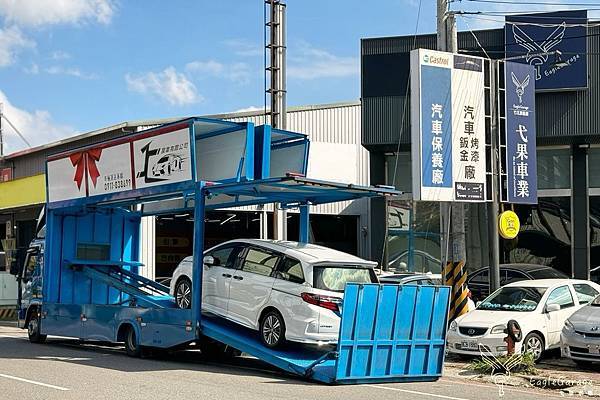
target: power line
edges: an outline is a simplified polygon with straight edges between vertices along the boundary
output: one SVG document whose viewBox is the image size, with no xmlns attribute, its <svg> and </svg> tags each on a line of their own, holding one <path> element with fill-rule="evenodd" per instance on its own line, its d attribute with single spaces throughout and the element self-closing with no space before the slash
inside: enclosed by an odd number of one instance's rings
<svg viewBox="0 0 600 400">
<path fill-rule="evenodd" d="M 15 126 L 7 117 L 6 114 L 2 113 L 0 116 L 2 118 L 8 123 L 21 139 L 30 149 L 32 146 L 30 143 L 21 133 Z"/>
<path fill-rule="evenodd" d="M 544 1 L 522 1 L 500 0 L 449 0 L 452 2 L 476 2 L 480 3 L 501 4 L 526 5 L 543 5 L 550 6 L 565 7 L 565 4 L 556 3 Z M 589 6 L 600 7 L 600 3 L 573 3 L 569 2 L 568 6 Z"/>
</svg>

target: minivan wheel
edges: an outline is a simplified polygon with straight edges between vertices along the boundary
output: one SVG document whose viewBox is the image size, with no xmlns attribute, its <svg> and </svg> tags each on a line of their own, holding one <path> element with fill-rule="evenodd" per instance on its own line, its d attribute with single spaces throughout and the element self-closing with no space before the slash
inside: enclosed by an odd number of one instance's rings
<svg viewBox="0 0 600 400">
<path fill-rule="evenodd" d="M 539 334 L 535 333 L 529 333 L 525 338 L 523 342 L 522 349 L 522 353 L 531 353 L 533 357 L 535 363 L 540 361 L 542 357 L 544 349 L 544 340 Z"/>
<path fill-rule="evenodd" d="M 176 303 L 178 307 L 183 309 L 187 309 L 191 308 L 192 296 L 192 287 L 191 282 L 188 278 L 182 277 L 178 282 L 175 289 L 175 297 Z"/>
<path fill-rule="evenodd" d="M 275 310 L 272 310 L 265 313 L 260 323 L 260 337 L 262 342 L 266 347 L 273 348 L 281 347 L 285 342 L 285 324 L 283 318 L 280 313 Z"/>
<path fill-rule="evenodd" d="M 35 343 L 45 343 L 47 336 L 41 334 L 41 319 L 39 313 L 35 312 L 34 311 L 34 315 L 32 315 L 30 320 L 29 320 L 27 328 L 28 328 L 28 335 L 30 342 Z"/>
</svg>

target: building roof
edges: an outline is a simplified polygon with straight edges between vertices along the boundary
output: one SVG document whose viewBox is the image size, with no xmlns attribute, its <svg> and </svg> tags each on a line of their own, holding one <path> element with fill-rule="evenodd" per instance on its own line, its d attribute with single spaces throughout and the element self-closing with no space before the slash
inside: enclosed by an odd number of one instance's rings
<svg viewBox="0 0 600 400">
<path fill-rule="evenodd" d="M 0 161 L 12 159 L 71 143 L 74 143 L 104 133 L 119 130 L 134 129 L 138 127 L 153 126 L 169 123 L 188 118 L 189 116 L 183 117 L 174 117 L 157 119 L 137 120 L 127 121 L 79 134 L 56 141 L 26 149 L 9 154 L 4 156 L 0 156 Z M 332 108 L 347 107 L 361 105 L 360 101 L 356 101 L 342 102 L 323 104 L 289 107 L 286 111 L 292 112 Z M 217 114 L 202 116 L 206 118 L 219 119 L 226 119 L 250 117 L 259 116 L 264 114 L 264 109 L 258 110 Z"/>
</svg>

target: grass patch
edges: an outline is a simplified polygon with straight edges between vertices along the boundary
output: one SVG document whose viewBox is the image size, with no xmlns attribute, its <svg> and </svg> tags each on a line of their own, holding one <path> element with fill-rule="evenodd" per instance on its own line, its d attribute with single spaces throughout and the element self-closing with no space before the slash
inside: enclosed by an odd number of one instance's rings
<svg viewBox="0 0 600 400">
<path fill-rule="evenodd" d="M 531 375 L 535 375 L 537 372 L 533 355 L 529 353 L 523 354 L 514 354 L 510 356 L 500 356 L 496 357 L 492 356 L 483 356 L 471 362 L 468 369 L 484 374 L 495 374 L 502 373 L 506 374 L 511 373 L 521 373 Z"/>
</svg>

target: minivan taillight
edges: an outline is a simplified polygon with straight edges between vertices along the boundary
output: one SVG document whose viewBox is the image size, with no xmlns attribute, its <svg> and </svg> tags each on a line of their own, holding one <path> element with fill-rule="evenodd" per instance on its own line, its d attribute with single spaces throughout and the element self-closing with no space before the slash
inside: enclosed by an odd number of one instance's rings
<svg viewBox="0 0 600 400">
<path fill-rule="evenodd" d="M 304 292 L 300 295 L 305 302 L 337 312 L 339 311 L 339 305 L 343 299 L 336 297 L 328 296 L 309 293 Z"/>
</svg>

